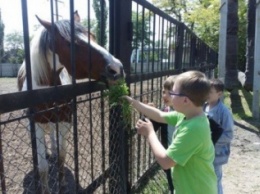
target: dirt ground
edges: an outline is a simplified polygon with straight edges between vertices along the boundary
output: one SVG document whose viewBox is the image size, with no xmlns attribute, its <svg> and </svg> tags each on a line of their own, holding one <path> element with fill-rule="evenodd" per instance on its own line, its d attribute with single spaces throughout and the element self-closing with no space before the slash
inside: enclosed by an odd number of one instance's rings
<svg viewBox="0 0 260 194">
<path fill-rule="evenodd" d="M 235 129 L 234 134 L 234 139 L 232 143 L 231 156 L 228 164 L 224 166 L 223 171 L 223 185 L 225 194 L 260 194 L 260 134 L 256 132 L 256 127 L 250 124 L 245 121 L 236 121 Z M 0 78 L 0 95 L 11 92 L 16 92 L 16 82 L 14 78 Z"/>
<path fill-rule="evenodd" d="M 244 121 L 238 121 L 235 126 L 234 137 L 232 144 L 231 153 L 229 163 L 224 166 L 223 171 L 223 185 L 225 194 L 260 194 L 260 149 L 260 134 L 255 131 L 253 126 L 248 123 Z"/>
</svg>

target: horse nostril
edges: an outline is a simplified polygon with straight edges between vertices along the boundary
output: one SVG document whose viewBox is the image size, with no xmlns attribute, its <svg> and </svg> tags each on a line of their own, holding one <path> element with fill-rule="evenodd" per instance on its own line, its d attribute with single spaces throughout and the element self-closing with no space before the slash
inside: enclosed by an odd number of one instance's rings
<svg viewBox="0 0 260 194">
<path fill-rule="evenodd" d="M 106 69 L 106 73 L 107 77 L 111 79 L 116 80 L 120 78 L 124 78 L 125 76 L 124 69 L 123 71 L 123 66 L 121 66 L 117 68 L 116 68 L 112 65 L 111 64 L 107 66 Z"/>
<path fill-rule="evenodd" d="M 116 71 L 112 69 L 110 65 L 107 67 L 107 72 L 109 75 L 113 75 L 117 73 Z"/>
</svg>

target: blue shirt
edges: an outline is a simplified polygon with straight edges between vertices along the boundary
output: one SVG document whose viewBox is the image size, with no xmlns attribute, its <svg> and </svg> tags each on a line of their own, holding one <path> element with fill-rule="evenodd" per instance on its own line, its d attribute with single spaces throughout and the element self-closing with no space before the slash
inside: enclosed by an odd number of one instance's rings
<svg viewBox="0 0 260 194">
<path fill-rule="evenodd" d="M 230 111 L 224 104 L 220 99 L 217 104 L 212 108 L 211 107 L 210 111 L 207 103 L 204 110 L 205 110 L 206 115 L 207 114 L 217 122 L 224 130 L 221 136 L 215 145 L 215 156 L 214 165 L 222 165 L 227 163 L 230 153 L 231 140 L 233 139 L 233 133 L 234 123 L 232 115 Z"/>
</svg>

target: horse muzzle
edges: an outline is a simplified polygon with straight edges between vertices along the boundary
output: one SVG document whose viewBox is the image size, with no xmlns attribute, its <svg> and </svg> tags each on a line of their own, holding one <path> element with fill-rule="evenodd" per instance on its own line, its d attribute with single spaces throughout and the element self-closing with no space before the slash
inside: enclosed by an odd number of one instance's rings
<svg viewBox="0 0 260 194">
<path fill-rule="evenodd" d="M 104 75 L 108 80 L 115 81 L 120 79 L 124 79 L 125 77 L 125 73 L 123 69 L 123 66 L 120 66 L 119 68 L 117 67 L 116 69 L 113 65 L 108 65 L 106 68 L 105 75 Z"/>
</svg>

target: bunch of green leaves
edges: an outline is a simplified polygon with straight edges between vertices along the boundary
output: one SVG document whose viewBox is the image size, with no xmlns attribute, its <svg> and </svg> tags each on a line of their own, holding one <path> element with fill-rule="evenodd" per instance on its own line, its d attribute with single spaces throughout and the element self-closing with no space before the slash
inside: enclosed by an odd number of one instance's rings
<svg viewBox="0 0 260 194">
<path fill-rule="evenodd" d="M 127 85 L 123 79 L 119 80 L 114 84 L 109 87 L 109 90 L 106 91 L 105 94 L 109 99 L 109 103 L 110 107 L 119 106 L 121 106 L 122 110 L 123 118 L 124 121 L 129 122 L 131 119 L 132 106 L 131 105 L 126 99 L 122 98 L 122 96 L 129 95 L 129 89 Z"/>
</svg>

